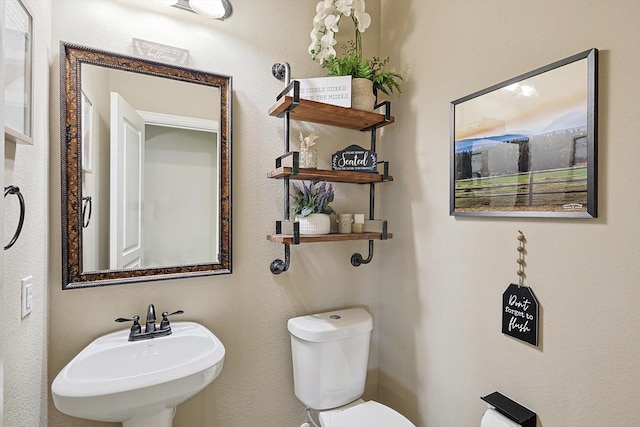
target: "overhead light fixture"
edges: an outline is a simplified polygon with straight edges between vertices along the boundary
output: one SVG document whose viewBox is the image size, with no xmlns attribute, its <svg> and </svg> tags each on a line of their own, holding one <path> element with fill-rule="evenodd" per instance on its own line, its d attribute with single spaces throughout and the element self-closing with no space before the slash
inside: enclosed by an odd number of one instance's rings
<svg viewBox="0 0 640 427">
<path fill-rule="evenodd" d="M 206 17 L 215 19 L 224 20 L 230 17 L 233 11 L 231 4 L 229 0 L 155 0 L 155 1 L 164 3 L 180 9 L 199 14 Z"/>
</svg>

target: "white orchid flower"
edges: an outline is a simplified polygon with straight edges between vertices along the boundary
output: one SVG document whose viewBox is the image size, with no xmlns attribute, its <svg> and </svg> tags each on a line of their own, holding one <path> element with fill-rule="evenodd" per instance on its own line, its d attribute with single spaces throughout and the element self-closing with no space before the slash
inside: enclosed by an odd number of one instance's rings
<svg viewBox="0 0 640 427">
<path fill-rule="evenodd" d="M 310 36 L 311 40 L 315 43 L 317 43 L 318 39 L 318 32 L 316 28 L 315 28 L 310 32 Z"/>
<path fill-rule="evenodd" d="M 322 13 L 326 15 L 332 14 L 336 11 L 335 10 L 334 0 L 325 0 L 323 3 L 322 9 Z M 317 11 L 320 7 L 320 4 L 317 5 Z"/>
<path fill-rule="evenodd" d="M 337 54 L 333 47 L 337 42 L 334 37 L 334 33 L 332 31 L 328 31 L 320 40 L 320 51 L 317 57 L 320 59 L 320 63 L 323 64 L 326 59 Z"/>
<path fill-rule="evenodd" d="M 325 18 L 324 22 L 327 32 L 334 32 L 334 33 L 339 31 L 338 25 L 340 18 L 340 16 L 333 15 L 329 15 Z"/>
<path fill-rule="evenodd" d="M 320 0 L 316 5 L 316 14 L 313 20 L 314 27 L 310 35 L 311 43 L 308 50 L 311 55 L 313 60 L 317 60 L 323 65 L 328 58 L 337 56 L 334 46 L 336 45 L 335 35 L 339 30 L 339 24 L 342 16 L 350 17 L 354 24 L 357 32 L 356 38 L 360 41 L 360 33 L 363 33 L 371 24 L 371 16 L 365 12 L 365 0 Z M 357 41 L 356 45 L 361 55 L 361 47 Z"/>
<path fill-rule="evenodd" d="M 334 9 L 333 4 L 329 7 L 325 7 L 324 2 L 325 1 L 321 1 L 317 4 L 316 9 L 316 14 L 313 20 L 314 24 L 315 25 L 316 25 L 323 22 L 324 20 L 328 15 L 333 13 Z"/>
<path fill-rule="evenodd" d="M 354 10 L 354 17 L 356 18 L 357 24 L 357 28 L 360 33 L 363 33 L 370 26 L 371 22 L 371 18 L 369 14 L 365 12 L 360 12 L 356 10 Z"/>
<path fill-rule="evenodd" d="M 365 12 L 365 1 L 363 0 L 352 0 L 351 3 L 352 8 L 356 11 L 363 13 Z"/>
<path fill-rule="evenodd" d="M 310 33 L 311 44 L 309 45 L 308 50 L 308 51 L 312 56 L 315 59 L 321 49 L 319 41 L 319 30 L 318 28 L 314 28 Z"/>
<path fill-rule="evenodd" d="M 326 49 L 330 48 L 336 44 L 337 42 L 334 37 L 334 33 L 330 31 L 329 30 L 326 34 L 321 37 L 320 42 L 322 49 Z"/>
<path fill-rule="evenodd" d="M 317 41 L 312 41 L 308 48 L 308 51 L 312 56 L 314 59 L 317 55 L 319 50 Z"/>
<path fill-rule="evenodd" d="M 353 0 L 336 0 L 335 6 L 338 12 L 342 13 L 346 16 L 350 16 L 351 15 Z"/>
<path fill-rule="evenodd" d="M 370 26 L 371 22 L 371 18 L 369 14 L 365 12 L 365 0 L 353 0 L 352 6 L 353 10 L 353 14 L 356 20 L 357 24 L 357 28 L 359 32 L 363 32 Z"/>
</svg>

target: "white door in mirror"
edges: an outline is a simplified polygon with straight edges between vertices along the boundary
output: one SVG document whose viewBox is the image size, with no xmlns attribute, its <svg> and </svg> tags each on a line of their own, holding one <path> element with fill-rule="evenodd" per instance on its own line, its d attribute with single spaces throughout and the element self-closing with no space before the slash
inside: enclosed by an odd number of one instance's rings
<svg viewBox="0 0 640 427">
<path fill-rule="evenodd" d="M 145 145 L 145 123 L 143 119 L 127 101 L 115 92 L 111 92 L 111 182 L 110 189 L 111 193 L 110 202 L 111 213 L 110 236 L 110 269 L 137 268 L 142 267 L 144 252 L 143 238 L 144 232 L 143 221 L 144 179 Z"/>
</svg>

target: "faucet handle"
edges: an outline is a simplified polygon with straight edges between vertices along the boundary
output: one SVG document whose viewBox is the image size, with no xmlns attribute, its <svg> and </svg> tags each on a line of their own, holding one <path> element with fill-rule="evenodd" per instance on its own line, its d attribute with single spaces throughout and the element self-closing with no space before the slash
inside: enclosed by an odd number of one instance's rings
<svg viewBox="0 0 640 427">
<path fill-rule="evenodd" d="M 163 329 L 168 329 L 170 325 L 170 323 L 168 319 L 168 316 L 183 314 L 185 312 L 182 310 L 178 310 L 172 313 L 164 312 L 162 314 L 162 319 L 160 327 L 161 331 Z"/>
<path fill-rule="evenodd" d="M 118 318 L 114 320 L 117 322 L 121 322 L 119 323 L 131 321 L 133 322 L 133 324 L 131 328 L 131 333 L 136 334 L 141 332 L 141 327 L 139 323 L 140 316 L 136 315 L 135 315 L 131 318 Z"/>
</svg>

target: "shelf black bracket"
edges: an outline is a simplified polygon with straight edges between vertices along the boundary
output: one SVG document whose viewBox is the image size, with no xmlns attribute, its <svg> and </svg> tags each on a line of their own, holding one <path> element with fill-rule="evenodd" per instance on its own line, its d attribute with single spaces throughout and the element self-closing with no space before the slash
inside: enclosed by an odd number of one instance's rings
<svg viewBox="0 0 640 427">
<path fill-rule="evenodd" d="M 362 132 L 372 130 L 374 131 L 380 126 L 387 123 L 391 120 L 391 106 L 390 101 L 384 101 L 374 106 L 374 111 L 381 107 L 385 108 L 384 114 L 384 118 L 380 121 L 376 123 L 365 128 L 361 129 Z"/>
<path fill-rule="evenodd" d="M 353 267 L 358 267 L 363 264 L 367 264 L 371 262 L 373 258 L 374 252 L 374 241 L 369 239 L 369 253 L 367 258 L 365 260 L 360 253 L 354 253 L 351 258 L 351 263 Z M 386 220 L 382 220 L 382 225 L 381 240 L 388 240 L 388 234 L 387 227 L 388 229 L 388 224 Z"/>
<path fill-rule="evenodd" d="M 291 110 L 298 106 L 300 102 L 300 83 L 298 80 L 294 80 L 287 84 L 281 93 L 279 93 L 276 98 L 276 101 L 278 101 L 285 96 L 286 96 L 293 91 L 292 98 L 292 103 L 288 110 Z"/>
<path fill-rule="evenodd" d="M 351 258 L 351 262 L 352 266 L 357 267 L 358 267 L 363 264 L 367 264 L 371 262 L 373 258 L 374 248 L 374 242 L 373 240 L 369 240 L 369 253 L 367 259 L 363 259 L 363 256 L 359 253 L 354 253 Z"/>
<path fill-rule="evenodd" d="M 377 164 L 383 164 L 383 168 L 382 179 L 383 182 L 388 182 L 389 180 L 389 162 L 387 161 L 378 161 Z"/>
<path fill-rule="evenodd" d="M 270 265 L 270 270 L 272 273 L 277 275 L 287 271 L 290 265 L 290 245 L 285 243 L 285 260 L 277 259 L 273 261 Z"/>
<path fill-rule="evenodd" d="M 289 268 L 291 259 L 290 250 L 290 244 L 284 244 L 285 249 L 285 253 L 284 260 L 278 259 L 274 260 L 270 265 L 270 270 L 272 273 L 277 275 L 287 271 Z M 295 221 L 297 222 L 292 222 L 293 228 L 293 244 L 300 244 L 300 237 L 299 222 Z M 282 234 L 282 221 L 276 221 L 276 234 Z"/>
<path fill-rule="evenodd" d="M 282 167 L 282 161 L 290 156 L 292 159 L 292 171 L 291 175 L 295 175 L 299 174 L 299 151 L 290 151 L 276 158 L 276 169 Z"/>
</svg>

